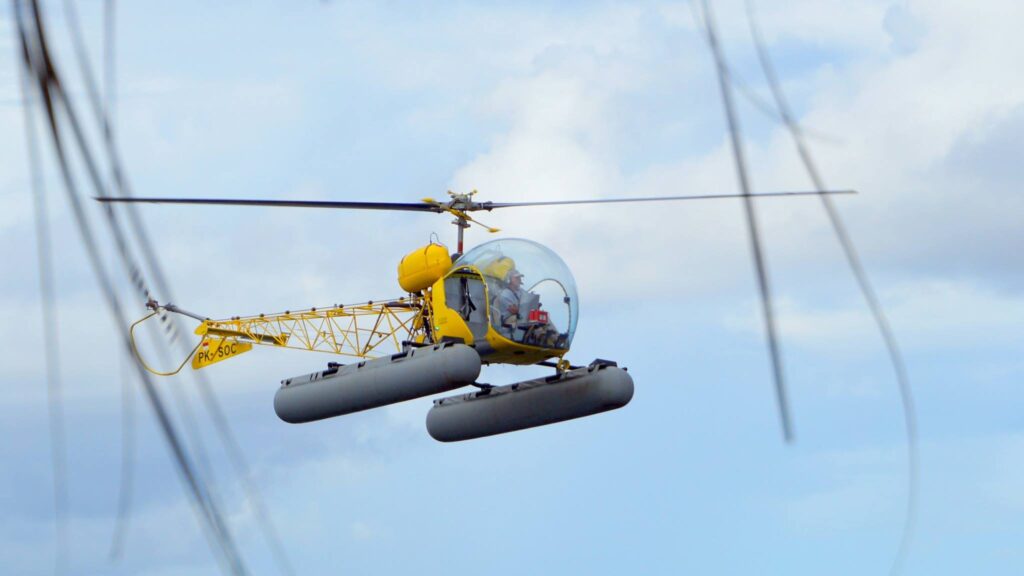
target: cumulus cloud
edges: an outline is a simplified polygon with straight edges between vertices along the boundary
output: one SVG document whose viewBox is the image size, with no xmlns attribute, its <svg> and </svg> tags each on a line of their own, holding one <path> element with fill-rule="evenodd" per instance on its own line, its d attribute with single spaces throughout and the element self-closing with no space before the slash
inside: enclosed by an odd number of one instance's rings
<svg viewBox="0 0 1024 576">
<path fill-rule="evenodd" d="M 1010 51 L 993 51 L 993 37 L 1004 40 L 1012 36 L 995 12 L 930 7 L 913 16 L 914 29 L 933 30 L 926 38 L 910 30 L 919 49 L 886 56 L 863 50 L 808 72 L 815 90 L 804 119 L 830 133 L 843 135 L 843 145 L 820 147 L 820 164 L 830 184 L 861 190 L 862 198 L 838 200 L 870 264 L 878 271 L 922 270 L 946 278 L 967 273 L 979 283 L 1018 276 L 1009 259 L 1020 239 L 1015 216 L 1021 212 L 1020 200 L 1007 193 L 1016 174 L 997 180 L 978 150 L 1010 148 L 990 143 L 1016 131 L 1023 92 L 1013 80 L 995 86 L 990 80 L 1012 66 Z M 729 150 L 723 142 L 698 154 L 650 165 L 627 174 L 613 143 L 632 136 L 623 94 L 650 85 L 650 76 L 625 65 L 666 66 L 647 53 L 595 52 L 583 41 L 558 45 L 557 58 L 537 58 L 531 74 L 502 84 L 491 94 L 489 113 L 499 115 L 509 127 L 494 137 L 490 149 L 456 172 L 456 187 L 478 187 L 499 198 L 538 199 L 658 195 L 675 192 L 730 192 L 736 189 Z M 491 220 L 527 236 L 539 237 L 573 256 L 588 287 L 609 283 L 589 267 L 595 258 L 603 270 L 614 265 L 622 277 L 637 279 L 642 291 L 684 290 L 690 282 L 718 285 L 744 275 L 745 241 L 738 207 L 664 205 L 659 207 L 551 209 L 519 219 L 513 214 L 493 215 Z M 819 249 L 831 233 L 815 201 L 765 201 L 760 204 L 770 258 L 811 271 L 838 254 Z M 801 189 L 808 183 L 787 136 L 778 128 L 747 142 L 756 189 Z M 864 9 L 870 17 L 842 21 L 844 27 L 865 37 L 886 27 L 883 4 Z M 813 29 L 815 10 L 799 10 L 775 37 L 776 43 L 793 29 Z M 764 13 L 762 25 L 769 31 L 784 11 Z M 662 257 L 659 267 L 635 255 L 647 252 Z M 696 67 L 688 78 L 710 81 L 707 71 Z M 990 32 L 983 36 L 972 33 L 979 25 Z M 721 114 L 713 105 L 699 114 Z M 605 287 L 617 296 L 629 291 Z"/>
</svg>

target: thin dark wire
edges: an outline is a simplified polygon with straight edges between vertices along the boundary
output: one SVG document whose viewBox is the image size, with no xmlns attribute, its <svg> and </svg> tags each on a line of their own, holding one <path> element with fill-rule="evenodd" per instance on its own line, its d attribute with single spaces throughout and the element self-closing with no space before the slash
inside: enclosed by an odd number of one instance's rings
<svg viewBox="0 0 1024 576">
<path fill-rule="evenodd" d="M 76 60 L 87 88 L 88 98 L 92 108 L 94 117 L 102 129 L 105 149 L 112 174 L 112 181 L 120 187 L 121 182 L 119 166 L 114 154 L 114 133 L 111 122 L 105 113 L 104 106 L 89 59 L 77 12 L 71 0 L 65 0 L 64 5 L 67 23 L 76 55 Z M 200 478 L 205 478 L 211 500 L 217 503 L 219 498 L 213 476 L 213 468 L 208 457 L 201 431 L 188 398 L 181 387 L 171 387 L 171 395 L 182 421 L 186 436 L 195 455 L 196 471 Z M 114 236 L 118 251 L 127 265 L 130 280 L 145 300 L 150 299 L 151 293 L 146 284 L 142 269 L 131 255 L 126 236 L 121 227 L 116 210 L 112 207 L 104 212 Z M 164 312 L 160 318 L 165 327 L 170 329 L 173 343 L 174 326 L 167 323 L 167 316 Z M 81 148 L 85 149 L 84 139 L 77 125 L 73 124 Z M 161 357 L 167 353 L 159 344 L 156 348 Z M 97 171 L 93 176 L 93 180 L 100 183 L 101 179 Z M 107 54 L 107 61 L 112 54 Z"/>
<path fill-rule="evenodd" d="M 105 80 L 106 98 L 101 98 L 89 58 L 76 9 L 72 0 L 64 0 L 67 26 L 75 49 L 76 60 L 83 78 L 94 118 L 101 128 L 105 149 L 110 166 L 111 180 L 119 196 L 124 195 L 119 159 L 116 153 L 114 123 L 108 113 L 113 92 L 113 34 L 106 33 L 104 42 Z M 174 388 L 175 399 L 184 420 L 186 432 L 197 454 L 197 462 L 201 469 L 211 470 L 198 427 L 187 398 L 180 393 L 180 389 Z M 143 298 L 148 300 L 151 295 L 140 266 L 133 262 L 130 268 L 131 280 Z M 127 243 L 119 225 L 116 209 L 106 211 L 122 252 L 127 252 Z M 106 31 L 111 31 L 114 14 L 112 0 L 107 0 L 105 14 Z M 166 327 L 169 321 L 166 313 L 161 313 L 161 321 Z M 173 335 L 175 326 L 171 325 L 169 330 Z M 157 347 L 158 352 L 163 353 L 163 347 Z M 136 230 L 144 228 L 137 224 Z"/>
<path fill-rule="evenodd" d="M 834 204 L 828 195 L 820 195 L 823 205 L 857 282 L 871 312 L 886 347 L 896 377 L 902 404 L 908 452 L 908 491 L 903 530 L 898 550 L 890 569 L 890 574 L 900 573 L 908 555 L 916 520 L 917 488 L 919 480 L 917 426 L 915 406 L 907 372 L 897 341 L 852 240 Z M 784 120 L 813 185 L 819 190 L 826 190 L 825 184 L 806 144 L 803 133 L 786 100 L 755 18 L 752 0 L 746 0 L 746 7 L 751 34 L 756 47 L 763 72 L 771 88 L 774 100 L 781 116 Z"/>
<path fill-rule="evenodd" d="M 88 100 L 96 118 L 101 120 L 100 127 L 103 133 L 104 143 L 109 145 L 112 139 L 113 132 L 109 118 L 106 113 L 104 102 L 99 93 L 82 33 L 77 11 L 73 0 L 64 0 L 63 7 L 73 46 L 77 64 L 82 72 L 83 80 L 86 84 Z M 109 69 L 111 55 L 108 51 L 110 41 L 105 39 L 104 44 L 105 80 L 110 82 Z M 106 26 L 110 23 L 109 11 L 105 9 L 105 38 L 110 37 L 106 32 Z M 109 83 L 106 88 L 110 88 Z"/>
<path fill-rule="evenodd" d="M 209 381 L 203 373 L 195 373 L 194 376 L 201 394 L 205 401 L 205 406 L 224 442 L 229 459 L 243 483 L 243 487 L 256 517 L 280 571 L 289 576 L 293 576 L 295 572 L 260 492 L 255 483 L 243 451 L 234 434 Z M 183 347 L 187 347 L 182 339 Z"/>
<path fill-rule="evenodd" d="M 726 70 L 725 60 L 719 45 L 713 15 L 707 0 L 703 0 L 704 22 L 709 44 L 715 60 L 720 88 L 728 125 L 737 174 L 743 196 L 746 218 L 767 335 L 767 343 L 771 362 L 777 402 L 785 441 L 792 442 L 793 435 L 780 351 L 777 336 L 770 284 L 761 245 L 760 235 L 747 172 L 738 122 L 735 112 Z"/>
<path fill-rule="evenodd" d="M 54 151 L 57 157 L 66 193 L 82 240 L 112 316 L 121 334 L 126 353 L 130 350 L 130 339 L 126 328 L 127 322 L 104 266 L 87 216 L 81 202 L 65 151 L 60 127 L 58 122 L 56 104 L 60 105 L 74 128 L 80 151 L 93 179 L 93 185 L 102 193 L 102 183 L 96 179 L 95 165 L 82 137 L 72 105 L 63 94 L 59 79 L 49 54 L 39 0 L 31 1 L 34 35 L 30 41 L 22 8 L 19 0 L 12 0 L 22 49 L 23 62 L 27 69 L 33 72 L 44 103 Z M 137 367 L 146 394 L 177 465 L 177 469 L 193 497 L 193 503 L 202 520 L 201 524 L 210 538 L 211 548 L 222 553 L 218 556 L 234 574 L 246 574 L 241 559 L 219 512 L 208 497 L 205 487 L 197 477 L 157 389 L 141 365 Z"/>
<path fill-rule="evenodd" d="M 772 105 L 766 101 L 751 88 L 742 78 L 737 71 L 726 63 L 725 72 L 730 82 L 752 107 L 766 117 L 780 124 L 784 124 L 785 120 Z M 803 127 L 803 134 L 819 141 L 835 144 L 842 140 L 832 135 L 826 134 L 820 131 Z M 704 28 L 703 20 L 698 12 L 696 4 L 691 0 L 689 3 L 694 21 L 699 30 Z"/>
<path fill-rule="evenodd" d="M 75 49 L 76 60 L 82 75 L 88 99 L 95 120 L 99 125 L 103 135 L 105 150 L 108 156 L 112 173 L 113 190 L 120 196 L 130 196 L 121 168 L 122 163 L 115 142 L 111 122 L 104 112 L 98 87 L 88 58 L 77 15 L 72 1 L 65 0 L 65 9 L 69 29 Z M 134 231 L 139 238 L 145 260 L 152 262 L 155 257 L 146 233 L 137 212 L 134 208 L 128 208 L 129 219 Z M 141 269 L 133 261 L 128 271 L 131 281 L 144 299 L 148 300 L 152 295 L 145 284 Z M 128 247 L 124 245 L 119 225 L 114 228 L 119 242 L 119 249 L 126 251 Z M 105 212 L 109 220 L 115 222 L 117 218 L 115 210 L 109 210 Z M 168 321 L 168 315 L 162 312 L 159 319 L 166 325 Z M 176 337 L 176 333 L 171 325 L 170 336 L 172 342 Z"/>
<path fill-rule="evenodd" d="M 114 146 L 112 125 L 104 112 L 102 100 L 89 59 L 77 12 L 71 0 L 65 0 L 64 5 L 66 20 L 73 44 L 77 62 L 87 88 L 88 98 L 92 108 L 94 117 L 102 129 L 104 145 L 113 174 L 113 182 L 120 183 L 118 166 L 112 153 Z M 211 500 L 216 503 L 219 499 L 212 476 L 212 470 L 199 427 L 188 399 L 180 387 L 172 387 L 172 397 L 181 417 L 186 436 L 195 454 L 196 473 L 201 478 L 205 478 Z M 152 294 L 146 284 L 142 268 L 131 254 L 127 238 L 121 227 L 116 210 L 112 206 L 104 212 L 114 236 L 119 255 L 126 264 L 129 277 L 143 299 L 148 300 Z M 102 178 L 90 163 L 90 173 L 102 197 L 106 195 L 107 186 L 102 184 Z M 72 126 L 80 149 L 84 150 L 88 148 L 83 134 L 76 120 L 72 119 Z M 167 314 L 161 314 L 164 325 L 173 329 L 173 325 L 167 324 Z M 159 353 L 165 353 L 163 346 L 156 346 Z"/>
<path fill-rule="evenodd" d="M 43 328 L 45 369 L 47 388 L 50 442 L 53 473 L 56 540 L 54 563 L 54 574 L 65 574 L 70 564 L 69 547 L 70 542 L 67 522 L 68 499 L 67 482 L 67 456 L 62 376 L 58 332 L 59 321 L 56 313 L 51 235 L 50 231 L 45 186 L 39 156 L 37 136 L 31 108 L 27 105 L 24 109 L 25 131 L 34 208 Z M 29 90 L 27 70 L 19 67 L 19 80 L 22 94 L 26 101 Z"/>
<path fill-rule="evenodd" d="M 108 125 L 109 140 L 113 142 L 115 133 L 116 75 L 116 0 L 104 0 L 104 26 L 103 30 L 104 46 L 104 95 L 105 104 L 103 108 L 103 113 Z M 111 158 L 111 171 L 114 171 L 114 163 Z"/>
<path fill-rule="evenodd" d="M 122 359 L 119 372 L 122 386 L 122 445 L 120 486 L 115 527 L 112 537 L 109 558 L 113 561 L 119 560 L 123 554 L 125 538 L 130 526 L 134 486 L 135 452 L 136 445 L 135 406 L 133 384 L 125 369 L 125 359 Z M 114 98 L 116 86 L 115 53 L 115 0 L 104 0 L 104 25 L 103 29 L 104 47 L 104 99 L 103 112 L 107 120 L 107 127 L 104 131 L 105 142 L 112 142 L 114 137 Z M 113 159 L 108 155 L 112 181 L 115 168 Z"/>
<path fill-rule="evenodd" d="M 201 430 L 190 400 L 186 393 L 185 387 L 173 385 L 169 387 L 171 391 L 171 396 L 179 412 L 182 424 L 188 431 L 187 436 L 191 444 L 198 470 L 201 476 L 205 478 L 209 486 L 211 498 L 219 502 L 220 498 L 215 479 L 213 467 L 205 443 L 202 439 Z M 157 352 L 163 365 L 170 365 L 166 360 L 169 356 L 166 350 L 158 347 Z"/>
<path fill-rule="evenodd" d="M 36 35 L 30 41 L 21 3 L 17 0 L 12 0 L 17 23 L 24 67 L 27 72 L 31 72 L 42 95 L 41 101 L 44 106 L 51 134 L 51 141 L 58 159 L 65 188 L 80 234 L 111 313 L 117 320 L 121 317 L 120 305 L 107 275 L 90 225 L 77 194 L 76 188 L 65 155 L 59 127 L 57 122 L 53 91 L 57 89 L 53 76 L 52 68 L 49 63 L 40 23 L 41 17 L 39 8 L 34 2 L 32 6 Z M 188 466 L 182 468 L 183 476 L 188 476 Z M 175 445 L 175 440 L 172 434 L 170 444 Z M 198 497 L 195 504 L 201 504 Z"/>
<path fill-rule="evenodd" d="M 112 562 L 120 559 L 124 551 L 126 534 L 129 530 L 134 490 L 134 480 L 136 441 L 136 425 L 134 388 L 129 374 L 126 373 L 125 366 L 130 359 L 123 357 L 120 364 L 120 377 L 122 381 L 122 445 L 120 487 L 117 509 L 117 518 L 108 557 Z"/>
<path fill-rule="evenodd" d="M 235 473 L 242 479 L 243 488 L 251 504 L 265 540 L 270 548 L 280 571 L 291 576 L 294 572 L 279 535 L 271 519 L 259 489 L 255 484 L 243 451 L 234 435 L 208 379 L 203 374 L 193 374 L 205 407 L 226 450 Z M 96 121 L 102 128 L 108 158 L 110 162 L 113 187 L 119 197 L 133 197 L 130 185 L 123 169 L 112 121 L 102 107 L 93 73 L 87 57 L 76 12 L 70 2 L 66 0 L 69 24 L 79 64 Z M 130 203 L 126 208 L 129 223 L 137 239 L 144 259 L 149 265 L 157 289 L 167 299 L 173 301 L 173 295 L 136 206 Z M 114 13 L 113 0 L 106 3 L 107 27 L 106 70 L 111 71 L 107 85 L 108 101 L 113 97 L 114 44 L 113 25 Z M 176 336 L 181 330 L 177 319 L 161 313 L 160 320 L 167 331 L 172 344 L 177 342 L 184 352 L 191 352 L 190 344 Z M 181 394 L 174 396 L 186 422 L 186 429 L 197 432 L 198 428 L 187 401 Z M 197 453 L 198 462 L 211 474 L 213 470 L 199 436 L 190 436 Z M 146 299 L 150 299 L 150 290 L 146 287 L 140 271 L 136 266 L 132 271 L 132 280 Z"/>
<path fill-rule="evenodd" d="M 5 107 L 15 107 L 30 106 L 36 103 L 32 96 L 28 97 L 8 98 L 0 98 L 0 106 Z M 74 97 L 74 93 L 69 91 L 69 96 Z"/>
<path fill-rule="evenodd" d="M 746 84 L 738 74 L 735 69 L 728 67 L 725 72 L 728 75 L 730 82 L 752 107 L 760 112 L 765 116 L 770 119 L 781 124 L 785 124 L 785 120 L 779 113 L 772 109 L 770 104 L 764 100 Z M 803 132 L 805 136 L 820 141 L 834 144 L 841 141 L 836 137 L 811 128 L 804 128 Z"/>
</svg>

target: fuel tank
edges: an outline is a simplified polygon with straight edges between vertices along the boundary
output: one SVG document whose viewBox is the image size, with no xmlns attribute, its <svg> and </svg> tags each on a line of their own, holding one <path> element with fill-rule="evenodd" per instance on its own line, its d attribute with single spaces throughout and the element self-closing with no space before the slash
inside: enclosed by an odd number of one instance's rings
<svg viewBox="0 0 1024 576">
<path fill-rule="evenodd" d="M 326 370 L 284 380 L 274 399 L 274 407 L 279 418 L 290 423 L 303 423 L 351 413 L 452 390 L 473 383 L 479 374 L 481 366 L 480 357 L 474 350 L 462 344 L 444 343 L 433 346 L 414 348 L 402 353 L 348 365 L 332 367 Z"/>
<path fill-rule="evenodd" d="M 403 290 L 410 293 L 416 293 L 425 289 L 444 276 L 452 266 L 451 258 L 446 247 L 440 244 L 431 243 L 427 246 L 413 251 L 403 257 L 398 266 L 398 281 Z"/>
<path fill-rule="evenodd" d="M 589 366 L 564 372 L 559 375 L 531 380 L 472 393 L 435 400 L 426 420 L 427 430 L 434 439 L 444 442 L 467 440 L 559 422 L 620 408 L 631 400 L 634 390 L 632 378 L 626 371 L 607 361 L 596 361 Z"/>
</svg>

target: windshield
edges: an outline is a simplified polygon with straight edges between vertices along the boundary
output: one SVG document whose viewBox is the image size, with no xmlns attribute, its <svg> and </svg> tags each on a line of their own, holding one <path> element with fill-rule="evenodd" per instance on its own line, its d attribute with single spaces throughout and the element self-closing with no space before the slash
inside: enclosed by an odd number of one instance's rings
<svg viewBox="0 0 1024 576">
<path fill-rule="evenodd" d="M 569 349 L 578 319 L 578 302 L 575 282 L 568 267 L 553 251 L 538 243 L 524 239 L 499 239 L 479 245 L 458 259 L 454 266 L 471 265 L 481 272 L 488 286 L 490 323 L 495 330 L 513 341 L 549 348 Z"/>
</svg>

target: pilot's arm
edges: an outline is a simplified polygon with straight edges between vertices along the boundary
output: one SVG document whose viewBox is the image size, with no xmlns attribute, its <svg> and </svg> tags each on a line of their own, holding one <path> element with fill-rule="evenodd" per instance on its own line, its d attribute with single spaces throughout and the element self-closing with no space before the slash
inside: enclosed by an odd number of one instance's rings
<svg viewBox="0 0 1024 576">
<path fill-rule="evenodd" d="M 510 289 L 506 288 L 502 292 L 500 296 L 500 303 L 503 314 L 517 314 L 519 311 L 520 295 Z"/>
<path fill-rule="evenodd" d="M 519 299 L 515 293 L 506 287 L 500 294 L 498 298 L 498 308 L 501 315 L 502 325 L 506 322 L 509 317 L 517 315 L 519 310 Z"/>
</svg>

